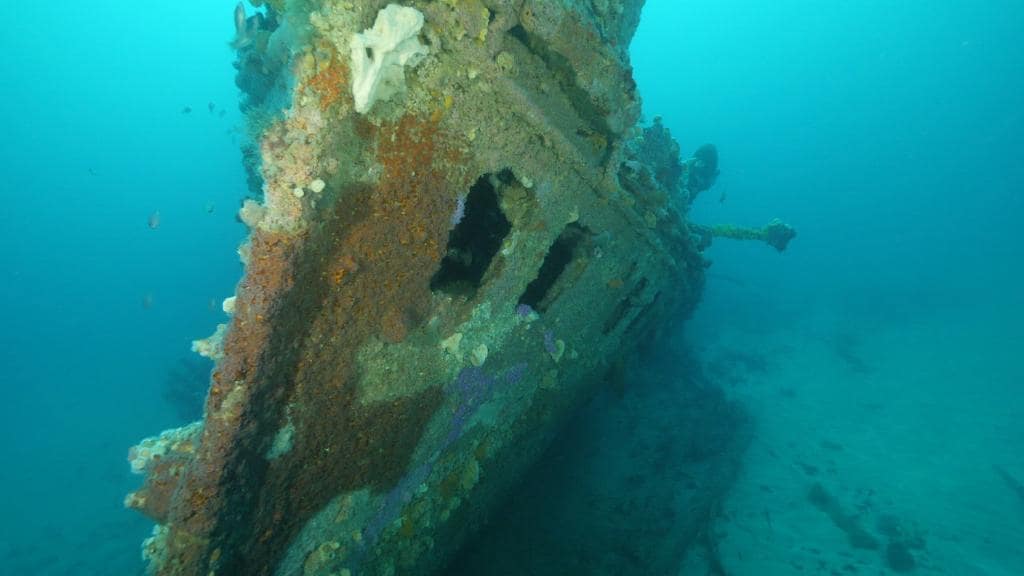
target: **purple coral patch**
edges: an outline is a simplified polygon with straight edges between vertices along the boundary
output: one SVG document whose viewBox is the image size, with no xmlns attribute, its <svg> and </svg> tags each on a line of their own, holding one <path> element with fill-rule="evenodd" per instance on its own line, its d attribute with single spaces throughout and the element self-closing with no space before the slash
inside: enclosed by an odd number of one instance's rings
<svg viewBox="0 0 1024 576">
<path fill-rule="evenodd" d="M 557 349 L 554 335 L 553 331 L 549 329 L 544 331 L 543 340 L 544 348 L 549 354 L 554 355 L 557 353 Z"/>
<path fill-rule="evenodd" d="M 453 228 L 459 224 L 465 216 L 466 200 L 466 195 L 462 194 L 457 197 L 457 203 L 451 217 L 451 225 Z"/>
<path fill-rule="evenodd" d="M 506 380 L 510 384 L 516 384 L 520 382 L 525 374 L 528 366 L 524 361 L 511 367 L 504 375 Z"/>
</svg>

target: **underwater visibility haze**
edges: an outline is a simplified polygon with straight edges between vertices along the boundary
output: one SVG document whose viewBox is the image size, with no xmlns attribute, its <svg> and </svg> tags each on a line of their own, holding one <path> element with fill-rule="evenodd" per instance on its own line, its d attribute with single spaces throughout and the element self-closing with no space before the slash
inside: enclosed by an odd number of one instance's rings
<svg viewBox="0 0 1024 576">
<path fill-rule="evenodd" d="M 194 1 L 137 5 L 101 0 L 88 3 L 14 2 L 0 43 L 2 195 L 0 451 L 0 574 L 568 575 L 1024 574 L 1024 271 L 1024 163 L 1024 5 L 1007 0 L 882 2 L 623 0 Z"/>
</svg>

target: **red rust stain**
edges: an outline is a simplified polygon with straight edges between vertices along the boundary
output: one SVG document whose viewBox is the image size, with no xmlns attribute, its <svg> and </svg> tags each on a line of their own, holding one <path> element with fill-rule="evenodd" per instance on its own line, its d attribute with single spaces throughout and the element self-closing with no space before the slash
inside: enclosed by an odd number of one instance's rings
<svg viewBox="0 0 1024 576">
<path fill-rule="evenodd" d="M 270 575 L 297 531 L 336 494 L 366 486 L 384 490 L 399 481 L 424 427 L 441 402 L 440 386 L 429 387 L 414 396 L 363 406 L 356 397 L 356 351 L 372 337 L 398 343 L 428 315 L 431 299 L 428 281 L 437 268 L 446 241 L 453 195 L 470 183 L 448 169 L 455 158 L 441 138 L 435 122 L 409 116 L 371 132 L 377 141 L 377 157 L 384 170 L 378 186 L 346 189 L 321 223 L 299 239 L 256 231 L 252 234 L 250 263 L 239 287 L 232 327 L 225 342 L 225 356 L 214 373 L 202 443 L 168 508 L 169 554 L 161 574 L 234 573 Z M 264 456 L 284 420 L 285 406 L 295 428 L 292 451 L 269 463 Z M 404 378 L 416 378 L 416 374 L 396 375 L 396 386 Z M 233 391 L 240 382 L 243 397 Z"/>
<path fill-rule="evenodd" d="M 348 68 L 332 51 L 332 55 L 327 62 L 319 65 L 318 70 L 308 81 L 308 85 L 319 97 L 321 110 L 326 110 L 347 94 L 348 86 Z"/>
</svg>

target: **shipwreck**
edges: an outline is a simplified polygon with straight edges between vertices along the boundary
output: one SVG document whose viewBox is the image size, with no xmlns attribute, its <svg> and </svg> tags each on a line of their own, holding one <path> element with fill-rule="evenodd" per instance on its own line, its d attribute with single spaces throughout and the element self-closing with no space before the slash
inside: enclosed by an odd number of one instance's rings
<svg viewBox="0 0 1024 576">
<path fill-rule="evenodd" d="M 702 252 L 714 233 L 765 240 L 782 250 L 793 231 L 778 222 L 758 231 L 690 225 L 687 207 L 717 174 L 717 153 L 704 149 L 687 160 L 661 122 L 640 126 L 640 101 L 626 51 L 641 14 L 642 0 L 417 0 L 394 5 L 379 1 L 269 0 L 235 10 L 237 75 L 250 141 L 242 149 L 251 190 L 238 215 L 251 231 L 238 252 L 246 268 L 234 294 L 223 302 L 228 321 L 193 348 L 214 360 L 203 420 L 141 441 L 130 453 L 131 466 L 146 479 L 125 503 L 155 520 L 154 533 L 142 546 L 151 571 L 160 575 L 356 575 L 429 574 L 440 568 L 544 449 L 568 413 L 645 341 L 692 310 L 700 299 L 706 265 Z"/>
</svg>

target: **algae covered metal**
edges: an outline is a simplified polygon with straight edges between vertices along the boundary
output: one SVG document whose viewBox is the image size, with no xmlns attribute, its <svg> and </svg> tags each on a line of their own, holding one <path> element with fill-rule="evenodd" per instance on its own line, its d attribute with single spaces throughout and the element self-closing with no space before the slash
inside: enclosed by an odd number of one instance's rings
<svg viewBox="0 0 1024 576">
<path fill-rule="evenodd" d="M 344 574 L 427 574 L 441 566 L 542 449 L 565 416 L 648 335 L 696 306 L 703 283 L 702 239 L 685 224 L 690 164 L 679 162 L 678 148 L 662 126 L 638 129 L 639 101 L 626 53 L 643 1 L 439 0 L 407 3 L 281 0 L 265 2 L 258 12 L 235 10 L 238 82 L 252 142 L 243 149 L 252 189 L 239 214 L 251 233 L 239 251 L 246 271 L 224 308 L 231 320 L 194 349 L 216 360 L 203 421 L 144 440 L 130 452 L 133 469 L 145 474 L 145 483 L 125 501 L 157 522 L 143 550 L 155 574 L 337 575 Z"/>
</svg>

